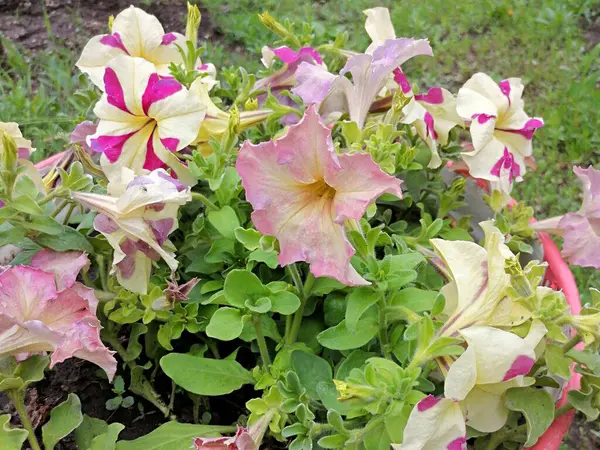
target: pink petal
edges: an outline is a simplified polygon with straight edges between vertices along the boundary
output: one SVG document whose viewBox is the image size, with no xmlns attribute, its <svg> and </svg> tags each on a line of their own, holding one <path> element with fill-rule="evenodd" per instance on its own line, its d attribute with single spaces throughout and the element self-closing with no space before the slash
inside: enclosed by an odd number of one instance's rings
<svg viewBox="0 0 600 450">
<path fill-rule="evenodd" d="M 75 128 L 71 134 L 70 139 L 70 143 L 75 144 L 75 143 L 79 144 L 88 152 L 92 151 L 91 147 L 87 144 L 87 137 L 95 134 L 97 129 L 97 124 L 93 122 L 87 120 L 78 124 Z"/>
<path fill-rule="evenodd" d="M 519 355 L 512 364 L 508 371 L 506 372 L 502 381 L 506 381 L 520 375 L 526 375 L 532 368 L 535 361 L 534 359 L 526 355 Z"/>
<path fill-rule="evenodd" d="M 562 254 L 570 264 L 600 269 L 600 224 L 597 219 L 588 219 L 584 216 L 577 213 L 567 213 L 559 222 L 558 227 L 564 230 L 563 236 L 564 240 L 562 250 Z M 592 226 L 595 222 L 596 227 Z"/>
<path fill-rule="evenodd" d="M 105 91 L 107 98 L 108 103 L 122 110 L 123 111 L 131 114 L 126 104 L 124 96 L 123 88 L 114 69 L 107 67 L 105 71 L 104 77 Z"/>
<path fill-rule="evenodd" d="M 44 308 L 50 300 L 56 298 L 57 292 L 53 274 L 37 269 L 25 266 L 16 266 L 0 272 L 0 314 L 4 314 L 13 318 L 18 321 L 24 322 L 36 316 L 38 312 Z"/>
<path fill-rule="evenodd" d="M 164 162 L 156 155 L 154 148 L 153 135 L 151 135 L 147 142 L 147 150 L 144 163 L 143 168 L 151 171 L 157 169 L 162 168 L 166 166 Z"/>
<path fill-rule="evenodd" d="M 128 134 L 117 136 L 100 136 L 90 139 L 90 146 L 93 151 L 97 152 L 104 153 L 110 162 L 113 163 L 118 159 L 121 154 L 124 145 L 129 138 L 136 133 L 128 133 Z"/>
<path fill-rule="evenodd" d="M 432 88 L 425 94 L 421 94 L 415 95 L 415 100 L 432 104 L 443 104 L 444 100 L 442 89 L 438 87 Z"/>
<path fill-rule="evenodd" d="M 305 62 L 302 62 L 299 66 L 296 72 L 296 87 L 292 89 L 292 92 L 300 97 L 305 104 L 320 103 L 325 99 L 331 88 L 331 85 L 336 76 L 328 72 L 326 68 Z"/>
<path fill-rule="evenodd" d="M 163 36 L 161 41 L 161 45 L 169 45 L 177 39 L 177 36 L 173 33 L 167 33 L 164 35 Z"/>
<path fill-rule="evenodd" d="M 169 77 L 161 78 L 155 73 L 150 76 L 145 90 L 142 96 L 142 107 L 145 114 L 148 115 L 148 112 L 153 103 L 163 100 L 176 93 L 182 90 L 183 86 L 173 78 Z"/>
<path fill-rule="evenodd" d="M 406 94 L 412 92 L 412 88 L 407 78 L 399 66 L 393 71 L 394 76 L 394 80 L 400 87 L 403 93 Z"/>
<path fill-rule="evenodd" d="M 323 63 L 322 59 L 319 54 L 317 50 L 311 47 L 303 47 L 297 52 L 287 46 L 283 46 L 273 49 L 274 54 L 282 61 L 287 64 L 293 63 L 297 61 L 304 55 L 308 55 L 319 65 Z"/>
<path fill-rule="evenodd" d="M 77 276 L 81 270 L 89 268 L 90 263 L 86 253 L 75 251 L 59 252 L 48 249 L 43 249 L 36 254 L 32 259 L 30 265 L 32 266 L 54 274 L 57 288 L 59 291 L 72 286 L 76 280 Z"/>
<path fill-rule="evenodd" d="M 116 32 L 110 35 L 105 35 L 100 39 L 100 43 L 104 45 L 122 50 L 124 53 L 129 54 L 129 53 L 123 43 L 120 34 Z"/>
</svg>

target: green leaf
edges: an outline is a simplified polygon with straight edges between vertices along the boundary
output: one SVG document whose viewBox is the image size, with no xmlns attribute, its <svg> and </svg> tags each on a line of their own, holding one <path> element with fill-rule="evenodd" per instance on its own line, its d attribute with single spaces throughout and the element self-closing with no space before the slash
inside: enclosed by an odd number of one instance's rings
<svg viewBox="0 0 600 450">
<path fill-rule="evenodd" d="M 75 432 L 75 439 L 78 450 L 88 450 L 91 446 L 94 438 L 107 432 L 108 428 L 108 424 L 103 420 L 84 415 L 82 422 Z"/>
<path fill-rule="evenodd" d="M 239 389 L 242 385 L 253 383 L 253 375 L 234 360 L 219 360 L 203 358 L 187 354 L 171 353 L 161 358 L 160 365 L 164 372 L 177 384 L 188 391 L 199 395 L 214 396 L 227 394 Z"/>
<path fill-rule="evenodd" d="M 206 334 L 211 337 L 224 341 L 230 341 L 239 337 L 242 332 L 244 324 L 242 319 L 242 315 L 238 309 L 226 307 L 221 307 L 213 314 L 206 329 Z"/>
<path fill-rule="evenodd" d="M 589 350 L 585 350 L 581 351 L 580 350 L 572 349 L 566 355 L 581 364 L 585 366 L 596 375 L 600 375 L 600 355 L 597 353 Z"/>
<path fill-rule="evenodd" d="M 347 287 L 341 283 L 333 278 L 325 277 L 318 277 L 315 281 L 311 289 L 310 294 L 316 296 L 322 296 L 328 294 L 333 291 L 343 289 Z"/>
<path fill-rule="evenodd" d="M 44 371 L 48 366 L 50 359 L 48 356 L 34 355 L 19 363 L 14 373 L 15 376 L 21 378 L 24 382 L 26 386 L 31 383 L 43 380 L 44 378 Z"/>
<path fill-rule="evenodd" d="M 25 195 L 18 195 L 11 201 L 6 203 L 12 208 L 26 214 L 37 215 L 43 215 L 44 212 L 40 206 L 32 198 Z"/>
<path fill-rule="evenodd" d="M 335 378 L 342 381 L 346 379 L 352 369 L 357 368 L 361 368 L 366 362 L 370 358 L 376 356 L 376 353 L 370 352 L 366 352 L 362 350 L 354 350 L 347 356 L 337 368 L 335 374 Z"/>
<path fill-rule="evenodd" d="M 225 206 L 218 211 L 212 211 L 208 213 L 208 220 L 217 230 L 222 236 L 232 240 L 236 239 L 235 229 L 240 227 L 239 220 L 234 210 L 229 206 Z"/>
<path fill-rule="evenodd" d="M 332 370 L 330 364 L 322 358 L 316 355 L 304 352 L 299 350 L 294 350 L 291 355 L 292 368 L 296 373 L 301 384 L 306 390 L 307 394 L 314 400 L 318 400 L 318 396 L 317 385 L 321 382 L 332 383 Z"/>
<path fill-rule="evenodd" d="M 15 244 L 23 240 L 25 236 L 25 230 L 21 227 L 14 227 L 1 231 L 0 232 L 0 247 L 9 244 Z"/>
<path fill-rule="evenodd" d="M 588 385 L 587 387 L 579 391 L 568 391 L 568 397 L 569 403 L 576 409 L 586 415 L 587 421 L 592 421 L 597 420 L 600 415 L 600 410 L 597 405 L 595 399 L 597 393 L 595 389 Z"/>
<path fill-rule="evenodd" d="M 573 360 L 565 356 L 561 347 L 554 344 L 547 344 L 545 354 L 546 363 L 550 372 L 563 378 L 568 380 L 571 376 L 571 370 L 570 368 Z"/>
<path fill-rule="evenodd" d="M 344 447 L 346 441 L 346 437 L 340 434 L 336 434 L 332 435 L 326 436 L 318 440 L 319 446 L 325 449 L 339 449 Z"/>
<path fill-rule="evenodd" d="M 228 274 L 224 284 L 224 292 L 229 303 L 240 308 L 245 308 L 245 300 L 263 297 L 269 295 L 269 291 L 262 283 L 258 277 L 248 270 L 241 270 L 233 270 Z"/>
<path fill-rule="evenodd" d="M 116 450 L 186 450 L 190 448 L 193 438 L 201 436 L 204 437 L 217 437 L 222 433 L 231 433 L 231 427 L 189 424 L 172 421 L 164 424 L 154 430 L 148 434 L 137 439 L 129 441 L 120 441 L 117 445 Z"/>
<path fill-rule="evenodd" d="M 94 249 L 87 239 L 79 232 L 72 228 L 68 227 L 64 227 L 63 232 L 57 235 L 52 235 L 46 234 L 36 237 L 35 241 L 40 245 L 51 249 L 57 251 L 79 250 L 84 251 L 90 254 L 94 254 Z"/>
<path fill-rule="evenodd" d="M 407 270 L 414 270 L 417 266 L 425 261 L 425 258 L 420 253 L 415 252 L 411 253 L 407 253 L 400 255 L 389 255 L 385 257 L 383 261 L 385 264 L 389 264 L 390 273 L 402 271 Z"/>
<path fill-rule="evenodd" d="M 355 331 L 358 321 L 369 308 L 383 298 L 383 293 L 370 287 L 363 286 L 353 289 L 350 294 L 346 297 L 347 306 L 345 316 L 345 320 L 346 328 L 350 331 Z"/>
<path fill-rule="evenodd" d="M 529 447 L 535 444 L 539 438 L 553 422 L 555 405 L 550 394 L 542 389 L 536 389 L 529 386 L 524 388 L 515 388 L 509 389 L 506 393 L 506 405 L 510 410 L 515 411 L 522 412 L 525 417 L 527 425 L 527 441 L 524 446 Z"/>
<path fill-rule="evenodd" d="M 252 229 L 245 229 L 242 227 L 237 227 L 234 231 L 235 238 L 241 243 L 243 244 L 245 248 L 252 251 L 258 249 L 260 241 L 262 234 L 256 230 Z"/>
<path fill-rule="evenodd" d="M 51 217 L 45 216 L 38 216 L 31 218 L 29 222 L 25 222 L 24 226 L 29 229 L 35 230 L 50 235 L 57 235 L 61 234 L 64 230 L 64 226 Z"/>
<path fill-rule="evenodd" d="M 255 300 L 251 299 L 247 299 L 245 302 L 245 306 L 251 311 L 259 314 L 263 314 L 267 312 L 271 309 L 272 304 L 270 298 L 266 297 L 261 297 Z"/>
<path fill-rule="evenodd" d="M 119 423 L 113 423 L 108 426 L 106 432 L 94 438 L 89 449 L 90 450 L 115 450 L 119 433 L 126 427 Z"/>
<path fill-rule="evenodd" d="M 271 316 L 264 314 L 260 314 L 260 322 L 263 335 L 272 339 L 277 342 L 281 342 L 282 338 L 278 330 L 276 323 Z M 257 339 L 256 330 L 254 326 L 251 321 L 246 321 L 242 332 L 239 337 L 241 339 L 246 342 L 251 342 Z M 304 328 L 304 321 L 303 326 Z"/>
<path fill-rule="evenodd" d="M 278 255 L 276 251 L 270 250 L 269 251 L 261 249 L 256 249 L 249 254 L 248 259 L 250 261 L 262 262 L 266 264 L 269 268 L 273 269 L 277 268 L 279 264 L 278 262 L 277 255 Z"/>
<path fill-rule="evenodd" d="M 346 327 L 345 320 L 334 327 L 329 328 L 318 334 L 317 339 L 320 344 L 327 348 L 337 350 L 349 350 L 361 347 L 369 342 L 378 333 L 378 326 L 377 321 L 370 318 L 360 320 L 357 324 L 356 330 L 352 332 Z"/>
<path fill-rule="evenodd" d="M 50 414 L 50 419 L 42 428 L 42 438 L 44 445 L 47 450 L 52 450 L 58 442 L 69 434 L 81 424 L 83 419 L 80 400 L 76 394 L 71 393 L 64 402 L 61 403 L 52 410 Z"/>
<path fill-rule="evenodd" d="M 142 353 L 143 347 L 138 341 L 139 337 L 146 333 L 148 331 L 148 327 L 146 325 L 139 323 L 134 323 L 132 325 L 127 347 L 126 352 L 122 357 L 124 361 L 128 362 L 133 361 Z"/>
<path fill-rule="evenodd" d="M 11 428 L 10 425 L 11 414 L 6 414 L 4 415 L 0 415 L 0 442 L 2 450 L 21 450 L 23 443 L 28 437 L 28 431 L 18 428 Z"/>
<path fill-rule="evenodd" d="M 274 293 L 270 295 L 272 305 L 271 307 L 271 311 L 281 313 L 279 314 L 287 315 L 294 314 L 300 306 L 300 299 L 296 295 L 291 292 L 287 291 L 280 291 Z"/>
<path fill-rule="evenodd" d="M 389 301 L 390 306 L 403 306 L 415 312 L 431 311 L 439 294 L 435 291 L 428 291 L 410 287 L 399 291 L 393 295 Z"/>
</svg>

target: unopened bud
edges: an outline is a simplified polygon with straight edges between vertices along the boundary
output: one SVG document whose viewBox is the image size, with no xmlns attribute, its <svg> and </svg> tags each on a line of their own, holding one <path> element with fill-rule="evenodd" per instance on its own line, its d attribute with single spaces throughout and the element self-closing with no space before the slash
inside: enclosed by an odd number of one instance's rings
<svg viewBox="0 0 600 450">
<path fill-rule="evenodd" d="M 0 147 L 1 157 L 1 167 L 3 171 L 13 172 L 16 166 L 18 158 L 18 149 L 16 144 L 13 138 L 4 132 L 0 131 L 2 134 L 2 146 Z"/>
<path fill-rule="evenodd" d="M 286 37 L 289 35 L 289 31 L 280 23 L 273 18 L 267 10 L 262 14 L 258 15 L 259 19 L 269 30 L 282 37 Z"/>
<path fill-rule="evenodd" d="M 112 34 L 112 30 L 115 17 L 113 16 L 115 15 L 110 15 L 108 21 L 108 30 L 109 34 Z"/>
<path fill-rule="evenodd" d="M 523 271 L 519 262 L 516 258 L 512 258 L 505 261 L 505 270 L 507 274 L 511 276 L 511 285 L 520 297 L 528 298 L 533 294 L 533 290 L 531 285 L 528 279 Z"/>
<path fill-rule="evenodd" d="M 188 1 L 187 5 L 188 11 L 185 36 L 187 40 L 192 42 L 195 49 L 197 46 L 198 31 L 201 21 L 201 14 L 199 9 L 197 5 L 191 5 Z"/>
<path fill-rule="evenodd" d="M 247 111 L 253 111 L 258 109 L 258 100 L 255 98 L 251 98 L 253 99 L 248 99 L 244 104 L 244 109 Z"/>
<path fill-rule="evenodd" d="M 230 110 L 229 113 L 230 113 L 228 127 L 229 131 L 231 135 L 237 135 L 239 131 L 240 127 L 240 115 L 239 110 L 235 104 Z"/>
</svg>

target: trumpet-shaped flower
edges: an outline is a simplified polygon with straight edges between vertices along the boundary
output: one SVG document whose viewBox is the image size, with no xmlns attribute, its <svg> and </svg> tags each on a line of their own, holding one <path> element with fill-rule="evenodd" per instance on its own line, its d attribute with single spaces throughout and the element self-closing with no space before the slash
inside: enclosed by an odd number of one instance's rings
<svg viewBox="0 0 600 450">
<path fill-rule="evenodd" d="M 485 247 L 481 247 L 473 242 L 432 239 L 431 243 L 449 274 L 450 282 L 441 289 L 446 301 L 444 313 L 450 317 L 439 332 L 448 336 L 456 335 L 459 330 L 476 325 L 515 325 L 523 322 L 530 317 L 530 313 L 523 307 L 510 301 L 506 296 L 505 289 L 509 286 L 510 278 L 505 271 L 505 261 L 515 256 L 504 243 L 504 235 L 494 226 L 492 220 L 480 223 L 485 233 Z"/>
<path fill-rule="evenodd" d="M 19 159 L 28 159 L 32 152 L 35 151 L 30 140 L 25 139 L 22 134 L 17 123 L 13 122 L 0 122 L 0 134 L 5 133 L 14 140 L 17 147 Z M 0 139 L 0 154 L 4 151 L 2 143 Z"/>
<path fill-rule="evenodd" d="M 459 91 L 457 98 L 457 111 L 460 116 L 470 122 L 470 129 L 474 150 L 462 154 L 464 160 L 469 167 L 470 173 L 475 177 L 497 183 L 502 192 L 510 193 L 514 181 L 521 181 L 525 170 L 525 158 L 532 155 L 532 141 L 535 130 L 543 126 L 543 120 L 539 118 L 530 118 L 523 110 L 522 92 L 524 88 L 519 78 L 512 78 L 496 83 L 485 73 L 477 73 L 471 77 Z"/>
<path fill-rule="evenodd" d="M 577 166 L 573 169 L 583 186 L 583 200 L 581 208 L 576 213 L 568 213 L 563 216 L 555 217 L 530 224 L 532 228 L 539 231 L 545 231 L 562 236 L 564 240 L 563 244 L 562 253 L 569 263 L 585 267 L 593 267 L 600 270 L 600 171 L 590 166 L 586 169 Z"/>
<path fill-rule="evenodd" d="M 449 131 L 456 126 L 464 123 L 456 111 L 456 99 L 450 92 L 442 88 L 437 87 L 429 89 L 426 94 L 420 94 L 414 95 L 409 103 L 403 110 L 405 115 L 402 121 L 404 123 L 413 124 L 418 134 L 432 151 L 432 157 L 428 165 L 429 168 L 437 168 L 442 162 L 437 150 L 437 144 L 446 145 L 448 142 Z M 400 85 L 404 93 L 407 84 L 410 88 L 410 85 L 404 77 Z M 412 89 L 408 92 L 412 95 Z M 397 74 L 401 73 L 399 68 Z"/>
<path fill-rule="evenodd" d="M 505 404 L 504 394 L 509 388 L 526 386 L 532 384 L 534 379 L 525 378 L 536 361 L 535 348 L 548 330 L 540 321 L 534 321 L 528 334 L 524 339 L 512 333 L 495 328 L 484 326 L 470 327 L 459 332 L 469 345 L 465 352 L 451 365 L 445 380 L 445 396 L 450 399 L 461 402 L 465 412 L 467 424 L 480 432 L 494 432 L 503 427 L 508 417 L 509 411 Z"/>
<path fill-rule="evenodd" d="M 111 34 L 98 35 L 92 38 L 84 48 L 81 56 L 76 65 L 80 70 L 88 75 L 94 84 L 104 90 L 104 84 L 105 70 L 113 58 L 122 55 L 126 55 L 143 58 L 154 66 L 153 71 L 164 76 L 169 74 L 168 65 L 172 62 L 177 64 L 184 62 L 177 46 L 185 47 L 185 37 L 178 33 L 166 33 L 157 18 L 133 6 L 119 13 L 113 21 Z"/>
<path fill-rule="evenodd" d="M 450 399 L 436 397 L 429 395 L 416 404 L 411 413 L 404 431 L 403 443 L 391 445 L 396 450 L 466 450 L 466 429 L 465 420 L 460 405 L 456 402 Z"/>
<path fill-rule="evenodd" d="M 372 54 L 360 54 L 350 58 L 338 76 L 333 78 L 327 72 L 309 67 L 302 63 L 298 69 L 298 85 L 294 92 L 300 96 L 305 103 L 320 103 L 320 112 L 324 116 L 334 113 L 348 112 L 352 121 L 356 122 L 359 128 L 363 127 L 371 105 L 395 69 L 411 58 L 418 55 L 433 55 L 431 48 L 427 40 L 417 40 L 405 38 L 389 39 L 375 49 Z M 347 74 L 352 75 L 352 80 L 347 78 Z"/>
<path fill-rule="evenodd" d="M 207 438 L 199 437 L 193 439 L 194 450 L 255 450 L 255 443 L 249 431 L 239 426 L 236 433 L 234 436 L 230 437 Z"/>
<path fill-rule="evenodd" d="M 93 290 L 75 281 L 77 274 L 82 267 L 89 265 L 87 258 L 82 252 L 71 252 L 61 253 L 43 249 L 31 260 L 34 267 L 24 266 L 13 266 L 0 273 L 0 355 L 15 355 L 25 353 L 52 352 L 51 367 L 71 357 L 76 357 L 90 361 L 103 368 L 111 380 L 115 375 L 117 363 L 112 352 L 108 350 L 100 340 L 101 325 L 95 314 L 97 303 Z"/>
<path fill-rule="evenodd" d="M 322 124 L 314 107 L 309 107 L 301 121 L 290 129 L 284 137 L 257 145 L 245 142 L 240 151 L 236 167 L 246 192 L 246 197 L 253 207 L 252 220 L 258 230 L 265 235 L 275 236 L 280 244 L 279 263 L 283 266 L 299 261 L 307 261 L 314 276 L 332 277 L 347 285 L 368 284 L 349 263 L 354 251 L 346 237 L 343 225 L 345 220 L 361 218 L 368 206 L 385 192 L 401 197 L 400 180 L 385 174 L 368 154 L 336 154 L 331 137 L 331 131 Z"/>
<path fill-rule="evenodd" d="M 100 120 L 95 134 L 88 137 L 88 143 L 94 151 L 104 153 L 101 162 L 104 170 L 111 179 L 111 171 L 119 175 L 121 167 L 127 167 L 139 174 L 143 169 L 151 170 L 168 166 L 175 171 L 180 179 L 187 184 L 196 182 L 185 167 L 174 154 L 188 145 L 195 139 L 206 112 L 206 107 L 198 96 L 170 77 L 161 77 L 155 70 L 154 66 L 143 59 L 122 55 L 112 59 L 105 70 L 104 79 L 105 92 L 93 110 Z"/>
<path fill-rule="evenodd" d="M 152 262 L 162 258 L 172 270 L 176 270 L 178 264 L 167 236 L 178 227 L 177 216 L 179 207 L 191 200 L 190 189 L 182 185 L 179 181 L 172 178 L 162 169 L 158 169 L 147 175 L 135 177 L 132 171 L 123 168 L 121 179 L 113 181 L 108 186 L 108 195 L 78 192 L 73 194 L 73 198 L 86 206 L 99 212 L 94 221 L 94 228 L 105 236 L 114 249 L 113 272 L 122 286 L 134 292 L 146 293 L 151 272 Z"/>
<path fill-rule="evenodd" d="M 367 49 L 365 53 L 372 54 L 377 47 L 385 43 L 386 40 L 396 38 L 394 27 L 391 20 L 390 14 L 388 9 L 384 7 L 374 7 L 376 8 L 367 9 L 362 12 L 366 15 L 365 28 L 372 42 Z"/>
</svg>

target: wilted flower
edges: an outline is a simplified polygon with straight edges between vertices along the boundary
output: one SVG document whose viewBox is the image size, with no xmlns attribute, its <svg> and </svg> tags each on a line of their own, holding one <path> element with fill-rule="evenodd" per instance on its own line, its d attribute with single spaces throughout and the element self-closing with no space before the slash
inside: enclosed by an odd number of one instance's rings
<svg viewBox="0 0 600 450">
<path fill-rule="evenodd" d="M 275 236 L 280 244 L 279 263 L 283 266 L 299 261 L 307 261 L 314 276 L 332 277 L 347 285 L 357 285 L 368 284 L 349 263 L 354 251 L 346 237 L 343 225 L 345 220 L 361 218 L 368 206 L 384 193 L 391 193 L 401 198 L 400 180 L 385 174 L 368 154 L 336 154 L 331 137 L 331 131 L 322 124 L 314 107 L 309 107 L 300 123 L 291 127 L 286 135 L 280 139 L 255 145 L 245 141 L 240 151 L 236 167 L 246 192 L 246 197 L 253 207 L 252 220 L 258 230 L 265 235 Z"/>
<path fill-rule="evenodd" d="M 85 46 L 81 56 L 76 65 L 80 70 L 88 75 L 94 84 L 104 90 L 105 69 L 114 57 L 121 55 L 126 55 L 143 58 L 154 66 L 153 71 L 163 76 L 170 75 L 168 65 L 172 62 L 177 64 L 184 61 L 176 45 L 185 47 L 185 37 L 178 33 L 166 33 L 157 18 L 134 6 L 130 6 L 119 14 L 114 20 L 112 27 L 112 34 L 99 35 L 92 38 Z"/>
<path fill-rule="evenodd" d="M 78 124 L 74 129 L 71 134 L 70 139 L 70 144 L 78 144 L 82 146 L 83 150 L 91 154 L 92 150 L 87 141 L 87 137 L 95 134 L 97 130 L 97 124 L 93 122 L 87 120 Z"/>
<path fill-rule="evenodd" d="M 418 55 L 433 55 L 431 48 L 427 40 L 417 40 L 404 38 L 386 40 L 384 44 L 376 48 L 372 54 L 360 54 L 350 58 L 338 76 L 332 78 L 328 72 L 311 67 L 307 67 L 306 63 L 301 64 L 297 71 L 298 86 L 293 90 L 307 103 L 320 103 L 320 112 L 325 117 L 330 114 L 348 112 L 352 121 L 356 122 L 359 128 L 363 127 L 371 105 L 395 69 L 411 58 Z M 346 77 L 348 73 L 352 75 L 352 81 Z"/>
<path fill-rule="evenodd" d="M 88 143 L 94 151 L 103 153 L 101 163 L 108 177 L 112 178 L 110 172 L 119 173 L 121 167 L 128 167 L 138 174 L 144 169 L 151 170 L 167 166 L 174 170 L 184 183 L 191 184 L 195 182 L 184 165 L 174 154 L 188 145 L 195 139 L 206 112 L 206 106 L 199 97 L 172 78 L 159 76 L 152 64 L 143 59 L 122 55 L 112 59 L 106 68 L 104 78 L 105 93 L 95 107 L 94 112 L 100 120 L 95 134 L 88 137 Z"/>
<path fill-rule="evenodd" d="M 562 253 L 569 263 L 585 267 L 593 267 L 600 270 L 600 171 L 590 166 L 586 169 L 577 166 L 573 169 L 583 186 L 583 202 L 579 211 L 533 223 L 530 226 L 537 231 L 544 231 L 558 235 L 564 238 Z"/>
<path fill-rule="evenodd" d="M 450 399 L 436 397 L 429 395 L 415 405 L 410 415 L 404 431 L 403 442 L 399 444 L 391 444 L 395 450 L 466 450 L 466 429 L 465 420 L 460 405 L 456 402 Z"/>
<path fill-rule="evenodd" d="M 179 181 L 172 178 L 162 169 L 158 169 L 147 175 L 135 177 L 132 171 L 124 168 L 120 179 L 110 182 L 108 188 L 108 195 L 78 192 L 73 193 L 73 198 L 86 206 L 99 212 L 94 221 L 94 228 L 105 236 L 114 249 L 113 269 L 120 284 L 129 290 L 146 294 L 153 261 L 157 261 L 162 258 L 172 270 L 176 270 L 178 264 L 167 236 L 178 227 L 177 216 L 179 207 L 191 200 L 190 189 L 182 185 Z"/>
<path fill-rule="evenodd" d="M 512 333 L 495 328 L 484 326 L 477 326 L 461 330 L 460 333 L 468 345 L 466 350 L 450 367 L 445 380 L 445 396 L 455 401 L 461 401 L 468 425 L 481 432 L 494 432 L 503 427 L 508 417 L 509 411 L 505 404 L 504 393 L 511 388 L 531 385 L 534 380 L 526 377 L 536 361 L 535 348 L 548 330 L 540 321 L 534 321 L 528 334 L 524 339 Z"/>
<path fill-rule="evenodd" d="M 236 434 L 231 437 L 205 438 L 201 437 L 194 438 L 193 441 L 194 449 L 199 450 L 255 450 L 255 444 L 249 431 L 244 428 L 238 427 Z"/>
<path fill-rule="evenodd" d="M 474 150 L 462 154 L 472 176 L 495 182 L 502 192 L 509 193 L 512 188 L 513 181 L 521 181 L 525 170 L 525 158 L 532 155 L 532 141 L 535 130 L 543 126 L 543 120 L 539 118 L 530 118 L 523 110 L 522 94 L 524 87 L 518 77 L 504 80 L 497 84 L 485 73 L 477 73 L 471 77 L 459 91 L 457 98 L 457 111 L 460 116 L 470 122 L 470 129 Z"/>
<path fill-rule="evenodd" d="M 442 262 L 451 279 L 441 290 L 447 302 L 443 313 L 449 317 L 439 333 L 453 337 L 459 330 L 476 325 L 516 325 L 528 319 L 531 315 L 528 310 L 506 298 L 505 289 L 510 285 L 510 278 L 505 271 L 505 260 L 515 257 L 504 243 L 504 235 L 494 226 L 492 220 L 480 223 L 485 233 L 485 247 L 481 247 L 473 242 L 432 239 L 431 243 Z"/>
<path fill-rule="evenodd" d="M 31 266 L 15 266 L 4 270 L 0 275 L 0 355 L 15 355 L 25 353 L 52 352 L 51 367 L 71 357 L 76 357 L 93 362 L 104 369 L 111 381 L 115 373 L 117 363 L 112 352 L 108 350 L 100 340 L 100 323 L 95 315 L 98 302 L 93 290 L 75 281 L 78 272 L 90 263 L 82 252 L 55 252 L 51 250 L 42 250 L 32 259 Z"/>
</svg>

